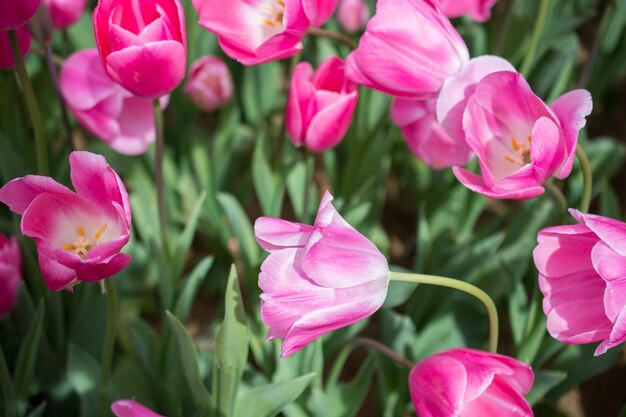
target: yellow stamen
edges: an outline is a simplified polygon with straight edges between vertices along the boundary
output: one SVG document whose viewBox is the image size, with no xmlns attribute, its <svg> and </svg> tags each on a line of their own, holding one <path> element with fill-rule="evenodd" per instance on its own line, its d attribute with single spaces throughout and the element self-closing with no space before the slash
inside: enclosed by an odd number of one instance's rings
<svg viewBox="0 0 626 417">
<path fill-rule="evenodd" d="M 96 233 L 95 236 L 96 240 L 100 238 L 103 233 L 106 229 L 107 228 L 107 224 L 106 224 L 100 228 Z"/>
<path fill-rule="evenodd" d="M 503 159 L 508 162 L 515 164 L 519 164 L 519 162 L 514 160 L 514 159 L 509 156 L 504 156 L 504 158 Z"/>
<path fill-rule="evenodd" d="M 264 24 L 268 26 L 274 27 L 275 26 L 275 22 L 273 22 L 268 19 L 265 19 L 261 22 Z"/>
<path fill-rule="evenodd" d="M 511 141 L 514 151 L 517 152 L 522 148 L 515 138 L 511 138 Z"/>
<path fill-rule="evenodd" d="M 285 4 L 283 0 L 276 0 L 276 3 L 280 6 L 284 8 L 285 6 Z"/>
<path fill-rule="evenodd" d="M 72 244 L 67 244 L 63 246 L 62 247 L 63 250 L 72 251 L 76 249 L 76 247 Z"/>
<path fill-rule="evenodd" d="M 86 235 L 85 231 L 84 230 L 81 226 L 78 226 L 77 228 L 77 232 L 79 235 L 80 236 L 85 237 Z"/>
</svg>

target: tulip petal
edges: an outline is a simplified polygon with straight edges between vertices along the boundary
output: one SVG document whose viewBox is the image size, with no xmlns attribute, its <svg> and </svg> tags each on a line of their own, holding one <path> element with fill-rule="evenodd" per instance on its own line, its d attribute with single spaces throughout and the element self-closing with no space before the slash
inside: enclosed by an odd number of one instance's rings
<svg viewBox="0 0 626 417">
<path fill-rule="evenodd" d="M 577 211 L 571 213 L 582 220 L 579 220 L 599 237 L 598 238 L 608 245 L 616 252 L 622 256 L 626 256 L 626 223 L 605 217 L 591 214 L 583 214 Z"/>
<path fill-rule="evenodd" d="M 613 322 L 615 322 L 626 306 L 626 258 L 613 250 L 606 244 L 600 240 L 593 248 L 591 252 L 591 257 L 594 269 L 598 274 L 606 283 L 606 289 L 604 293 L 604 309 L 609 319 Z"/>
<path fill-rule="evenodd" d="M 67 288 L 77 282 L 77 275 L 74 270 L 63 265 L 57 261 L 48 243 L 39 239 L 35 239 L 38 255 L 38 259 L 42 277 L 48 289 L 52 291 L 59 291 Z"/>
<path fill-rule="evenodd" d="M 128 400 L 118 400 L 111 405 L 111 410 L 115 415 L 117 417 L 165 417 L 158 414 L 138 403 L 134 401 Z"/>
<path fill-rule="evenodd" d="M 307 148 L 312 152 L 321 152 L 334 147 L 341 141 L 346 134 L 351 123 L 354 111 L 357 104 L 357 92 L 345 95 L 332 94 L 337 98 L 333 103 L 321 109 L 317 109 L 311 121 L 307 131 L 305 140 Z M 321 96 L 318 93 L 317 97 Z"/>
<path fill-rule="evenodd" d="M 304 247 L 313 229 L 311 226 L 287 221 L 280 219 L 263 217 L 256 220 L 254 228 L 257 241 L 264 250 L 271 252 L 280 249 L 289 248 Z"/>
<path fill-rule="evenodd" d="M 11 181 L 5 185 L 0 189 L 0 201 L 8 206 L 10 210 L 18 214 L 23 215 L 26 210 L 35 198 L 44 193 L 60 194 L 65 195 L 70 195 L 74 194 L 72 191 L 48 177 L 42 176 L 29 175 L 22 178 L 18 178 Z"/>
</svg>

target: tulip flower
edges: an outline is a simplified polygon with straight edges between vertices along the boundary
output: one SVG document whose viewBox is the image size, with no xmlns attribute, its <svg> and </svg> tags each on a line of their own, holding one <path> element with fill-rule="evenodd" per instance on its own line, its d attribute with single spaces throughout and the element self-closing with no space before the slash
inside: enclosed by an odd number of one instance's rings
<svg viewBox="0 0 626 417">
<path fill-rule="evenodd" d="M 545 192 L 542 184 L 552 176 L 562 180 L 571 173 L 579 131 L 585 124 L 585 117 L 591 113 L 592 103 L 590 94 L 585 90 L 575 90 L 560 97 L 549 107 L 533 93 L 521 74 L 509 71 L 491 73 L 479 82 L 474 93 L 469 99 L 463 115 L 463 127 L 467 143 L 479 159 L 482 177 L 459 167 L 453 168 L 454 176 L 467 187 L 490 198 L 527 199 L 535 197 Z"/>
<path fill-rule="evenodd" d="M 67 105 L 79 122 L 91 133 L 102 140 L 117 152 L 128 155 L 137 155 L 145 152 L 151 144 L 155 142 L 156 134 L 152 103 L 150 99 L 135 96 L 110 79 L 105 72 L 96 49 L 90 49 L 78 52 L 69 57 L 63 65 L 60 75 L 60 90 Z"/>
<path fill-rule="evenodd" d="M 341 26 L 346 32 L 353 33 L 357 32 L 364 28 L 370 16 L 369 8 L 364 0 L 341 0 L 338 11 L 337 17 Z"/>
<path fill-rule="evenodd" d="M 498 0 L 438 0 L 438 5 L 441 10 L 447 17 L 453 18 L 466 15 L 478 22 L 486 22 L 491 16 L 491 8 L 496 4 Z"/>
<path fill-rule="evenodd" d="M 132 1 L 120 0 L 100 0 L 94 12 L 93 19 L 97 46 L 107 74 L 115 81 L 134 94 L 139 96 L 155 99 L 168 94 L 178 86 L 184 77 L 186 66 L 186 53 L 187 47 L 184 11 L 179 0 Z"/>
<path fill-rule="evenodd" d="M 349 55 L 346 60 L 348 78 L 365 86 L 395 96 L 414 99 L 426 99 L 436 97 L 446 78 L 459 71 L 469 59 L 469 53 L 463 40 L 448 20 L 437 8 L 433 0 L 378 0 L 376 14 L 369 22 L 356 50 Z"/>
<path fill-rule="evenodd" d="M 119 252 L 129 240 L 131 213 L 128 195 L 120 178 L 102 156 L 86 152 L 73 152 L 70 156 L 71 179 L 76 193 L 48 177 L 31 175 L 13 180 L 0 189 L 0 201 L 8 206 L 10 210 L 22 216 L 21 225 L 22 234 L 34 238 L 37 247 L 41 273 L 48 288 L 54 291 L 70 289 L 81 281 L 97 281 L 110 277 L 125 268 L 130 260 L 130 256 Z"/>
<path fill-rule="evenodd" d="M 112 404 L 111 409 L 113 413 L 116 417 L 163 417 L 144 406 L 134 401 L 130 400 L 118 400 Z"/>
<path fill-rule="evenodd" d="M 233 88 L 232 79 L 228 68 L 224 62 L 219 58 L 215 56 L 206 56 L 199 59 L 192 64 L 185 89 L 185 93 L 189 96 L 198 109 L 205 111 L 212 111 L 220 107 L 231 98 Z"/>
<path fill-rule="evenodd" d="M 533 252 L 535 264 L 539 272 L 539 285 L 544 296 L 543 309 L 547 317 L 547 329 L 554 338 L 567 344 L 582 344 L 596 342 L 601 342 L 595 352 L 596 356 L 626 341 L 626 223 L 601 216 L 581 213 L 575 209 L 569 211 L 580 224 L 549 227 L 540 231 L 537 238 L 538 244 Z"/>
<path fill-rule="evenodd" d="M 17 298 L 17 293 L 22 280 L 22 270 L 20 249 L 16 238 L 12 237 L 11 239 L 7 238 L 4 234 L 0 233 L 0 319 L 8 314 L 14 306 Z"/>
<path fill-rule="evenodd" d="M 255 224 L 255 232 L 258 243 L 270 254 L 261 267 L 259 285 L 263 292 L 261 296 L 261 318 L 269 327 L 268 339 L 285 338 L 280 356 L 285 357 L 296 352 L 312 341 L 327 333 L 366 318 L 379 309 L 385 300 L 390 273 L 386 259 L 372 243 L 348 224 L 331 204 L 333 198 L 327 191 L 322 200 L 313 226 L 305 225 L 272 218 L 259 218 Z"/>
<path fill-rule="evenodd" d="M 86 5 L 86 0 L 42 0 L 43 4 L 48 8 L 54 27 L 58 29 L 63 29 L 69 27 L 77 21 L 84 12 Z"/>
<path fill-rule="evenodd" d="M 0 69 L 7 70 L 15 69 L 15 64 L 11 49 L 7 32 L 0 31 Z M 16 30 L 18 44 L 23 56 L 27 54 L 30 48 L 32 39 L 27 26 L 23 26 Z"/>
<path fill-rule="evenodd" d="M 530 391 L 533 383 L 534 375 L 530 366 L 507 356 L 470 349 L 451 349 L 434 355 L 417 364 L 410 372 L 409 387 L 412 401 L 419 417 L 533 417 L 532 409 L 524 396 Z"/>
<path fill-rule="evenodd" d="M 292 76 L 286 111 L 286 128 L 289 135 L 296 146 L 304 146 L 312 152 L 320 152 L 336 146 L 344 137 L 349 127 L 358 99 L 358 91 L 356 85 L 345 77 L 345 66 L 343 60 L 337 57 L 329 57 L 314 73 L 310 63 L 304 62 L 297 65 Z"/>
<path fill-rule="evenodd" d="M 13 30 L 19 28 L 29 21 L 35 13 L 41 2 L 41 0 L 0 0 L 0 31 L 4 31 Z"/>
<path fill-rule="evenodd" d="M 473 156 L 472 152 L 463 139 L 457 141 L 445 132 L 443 128 L 435 119 L 435 100 L 412 100 L 397 98 L 392 101 L 391 116 L 393 121 L 401 130 L 404 137 L 412 152 L 421 160 L 429 166 L 435 169 L 447 168 L 468 163 Z"/>
</svg>

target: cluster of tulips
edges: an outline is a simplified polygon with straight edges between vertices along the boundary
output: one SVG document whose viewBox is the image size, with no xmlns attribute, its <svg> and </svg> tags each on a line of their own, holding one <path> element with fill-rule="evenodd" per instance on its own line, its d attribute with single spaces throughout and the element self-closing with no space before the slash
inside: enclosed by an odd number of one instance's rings
<svg viewBox="0 0 626 417">
<path fill-rule="evenodd" d="M 493 55 L 470 58 L 467 46 L 448 18 L 467 15 L 478 21 L 487 20 L 495 0 L 379 0 L 371 20 L 367 6 L 360 0 L 195 0 L 200 25 L 216 35 L 225 54 L 247 66 L 295 56 L 302 50 L 305 35 L 334 36 L 319 28 L 338 10 L 338 19 L 347 32 L 364 31 L 357 46 L 344 60 L 333 55 L 315 69 L 307 62 L 298 63 L 292 72 L 284 124 L 293 144 L 315 154 L 337 146 L 349 130 L 358 99 L 359 84 L 392 96 L 391 115 L 415 155 L 434 169 L 451 168 L 459 181 L 473 191 L 494 199 L 530 199 L 543 194 L 550 178 L 567 179 L 577 154 L 585 161 L 577 137 L 592 109 L 591 95 L 585 90 L 570 91 L 548 105 L 535 94 L 522 74 L 504 59 Z M 390 272 L 386 258 L 371 241 L 350 226 L 333 206 L 331 193 L 325 192 L 313 226 L 263 216 L 255 222 L 257 243 L 269 253 L 260 270 L 261 318 L 269 328 L 268 339 L 284 339 L 281 356 L 291 356 L 318 337 L 371 316 L 384 304 L 390 280 L 435 284 L 460 289 L 483 300 L 491 318 L 490 352 L 463 348 L 442 351 L 413 366 L 409 380 L 412 401 L 419 417 L 531 416 L 533 412 L 525 397 L 534 383 L 531 366 L 497 352 L 497 320 L 493 302 L 478 288 L 450 279 Z M 98 49 L 78 51 L 63 62 L 58 89 L 71 112 L 84 127 L 118 153 L 140 155 L 157 141 L 157 189 L 162 155 L 161 110 L 168 105 L 168 95 L 185 79 L 187 43 L 184 13 L 180 0 L 99 0 L 92 19 Z M 0 188 L 0 201 L 21 217 L 21 233 L 35 240 L 42 277 L 49 291 L 71 290 L 82 281 L 95 282 L 111 278 L 131 262 L 131 256 L 121 251 L 129 241 L 132 221 L 128 195 L 122 180 L 102 156 L 77 150 L 69 158 L 73 191 L 45 175 L 46 153 L 38 146 L 41 173 L 14 179 Z M 575 344 L 598 342 L 597 356 L 626 341 L 626 223 L 587 213 L 588 201 L 580 209 L 570 211 L 578 224 L 553 226 L 540 232 L 534 255 L 549 333 L 561 342 Z M 31 42 L 27 23 L 37 11 L 49 15 L 54 28 L 64 28 L 80 17 L 86 1 L 28 0 L 0 0 L 0 67 L 18 67 Z M 233 87 L 228 68 L 220 58 L 207 55 L 191 65 L 184 91 L 201 111 L 212 111 L 230 99 Z M 22 275 L 18 240 L 0 235 L 0 315 L 7 315 L 13 306 Z M 125 400 L 114 403 L 111 410 L 119 417 L 159 416 L 136 402 Z M 465 167 L 477 159 L 480 175 Z M 160 199 L 161 220 L 167 216 Z M 31 27 L 42 23 L 34 18 Z"/>
</svg>

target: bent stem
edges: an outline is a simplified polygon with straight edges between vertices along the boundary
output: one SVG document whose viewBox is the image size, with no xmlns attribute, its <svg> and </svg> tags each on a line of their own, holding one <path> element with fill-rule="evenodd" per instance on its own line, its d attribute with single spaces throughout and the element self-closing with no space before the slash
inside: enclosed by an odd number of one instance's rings
<svg viewBox="0 0 626 417">
<path fill-rule="evenodd" d="M 45 141 L 42 117 L 32 85 L 25 66 L 24 60 L 19 47 L 16 31 L 11 29 L 8 33 L 12 54 L 15 64 L 15 69 L 20 81 L 29 112 L 33 128 L 36 144 L 36 151 L 38 167 L 38 173 L 41 175 L 49 175 L 49 169 L 46 142 Z"/>
<path fill-rule="evenodd" d="M 397 353 L 387 346 L 373 339 L 362 337 L 357 337 L 352 342 L 353 344 L 373 349 L 386 356 L 397 363 L 410 369 L 413 367 L 413 363 L 407 359 Z"/>
<path fill-rule="evenodd" d="M 347 46 L 353 50 L 357 48 L 356 44 L 353 40 L 346 36 L 340 33 L 331 31 L 325 29 L 317 28 L 309 28 L 308 33 L 314 36 L 323 37 L 343 44 Z"/>
<path fill-rule="evenodd" d="M 489 318 L 489 350 L 494 353 L 497 352 L 498 340 L 498 315 L 496 307 L 493 301 L 489 295 L 479 288 L 466 282 L 454 279 L 428 275 L 392 272 L 389 280 L 408 282 L 419 284 L 426 284 L 452 288 L 469 294 L 481 301 L 486 307 Z"/>
<path fill-rule="evenodd" d="M 105 339 L 102 355 L 101 366 L 101 373 L 99 399 L 99 411 L 101 416 L 105 416 L 108 408 L 108 388 L 112 365 L 113 354 L 117 332 L 118 313 L 117 308 L 117 299 L 115 285 L 112 278 L 104 280 L 104 288 L 106 292 L 107 304 L 107 319 Z"/>
<path fill-rule="evenodd" d="M 540 8 L 531 39 L 531 42 L 527 53 L 521 67 L 521 73 L 527 78 L 531 69 L 532 69 L 535 59 L 538 45 L 544 28 L 549 4 L 551 0 L 541 0 Z"/>
<path fill-rule="evenodd" d="M 584 185 L 583 192 L 580 205 L 580 211 L 584 213 L 588 212 L 591 200 L 592 188 L 592 172 L 590 163 L 588 158 L 582 147 L 578 143 L 576 150 L 576 155 L 579 160 L 583 174 Z"/>
<path fill-rule="evenodd" d="M 163 116 L 159 99 L 154 99 L 154 111 L 156 135 L 155 171 L 155 177 L 157 192 L 157 200 L 161 235 L 163 247 L 166 254 L 169 254 L 169 244 L 167 214 L 163 173 L 164 145 Z"/>
<path fill-rule="evenodd" d="M 544 186 L 557 205 L 559 215 L 559 219 L 561 223 L 565 223 L 567 218 L 567 214 L 568 204 L 566 199 L 561 190 L 557 186 L 550 182 L 545 182 Z"/>
</svg>

